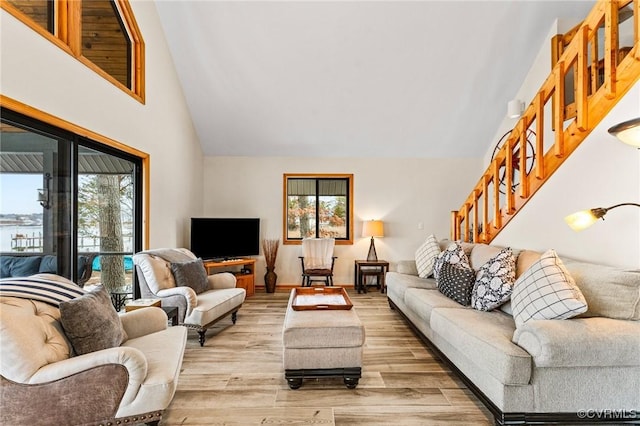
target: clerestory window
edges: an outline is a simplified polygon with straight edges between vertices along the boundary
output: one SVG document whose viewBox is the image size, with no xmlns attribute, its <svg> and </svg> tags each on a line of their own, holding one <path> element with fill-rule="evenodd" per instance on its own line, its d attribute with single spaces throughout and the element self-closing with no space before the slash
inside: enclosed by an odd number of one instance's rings
<svg viewBox="0 0 640 426">
<path fill-rule="evenodd" d="M 337 244 L 352 244 L 353 240 L 352 226 L 353 196 L 353 174 L 333 174 L 303 175 L 284 174 L 284 239 L 284 244 L 300 244 L 303 238 L 312 237 L 330 237 L 335 238 Z"/>
<path fill-rule="evenodd" d="M 141 102 L 144 102 L 144 43 L 131 9 L 128 0 L 7 0 L 0 3 L 3 9 L 61 48 L 100 75 Z"/>
</svg>

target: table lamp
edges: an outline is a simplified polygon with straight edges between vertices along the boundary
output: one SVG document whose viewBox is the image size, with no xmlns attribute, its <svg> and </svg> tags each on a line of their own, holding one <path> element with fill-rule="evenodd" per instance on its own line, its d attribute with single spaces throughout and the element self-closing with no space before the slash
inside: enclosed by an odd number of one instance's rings
<svg viewBox="0 0 640 426">
<path fill-rule="evenodd" d="M 363 228 L 362 237 L 371 237 L 370 247 L 367 258 L 368 261 L 376 261 L 378 260 L 374 242 L 374 237 L 384 237 L 384 226 L 382 221 L 378 220 L 371 220 L 363 223 Z"/>
</svg>

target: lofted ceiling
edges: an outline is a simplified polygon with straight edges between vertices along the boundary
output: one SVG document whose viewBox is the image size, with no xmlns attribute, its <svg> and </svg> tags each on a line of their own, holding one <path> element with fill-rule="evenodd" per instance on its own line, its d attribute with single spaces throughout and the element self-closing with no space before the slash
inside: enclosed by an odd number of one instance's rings
<svg viewBox="0 0 640 426">
<path fill-rule="evenodd" d="M 506 113 L 506 104 L 518 90 L 556 18 L 575 23 L 587 16 L 595 1 L 306 1 L 203 1 L 184 0 L 155 2 L 189 109 L 205 155 L 218 156 L 373 157 L 483 157 Z"/>
</svg>

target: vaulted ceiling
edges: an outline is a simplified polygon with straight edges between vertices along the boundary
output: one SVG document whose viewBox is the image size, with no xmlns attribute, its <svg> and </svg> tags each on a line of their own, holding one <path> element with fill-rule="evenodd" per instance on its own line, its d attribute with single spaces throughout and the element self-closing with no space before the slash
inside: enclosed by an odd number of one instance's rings
<svg viewBox="0 0 640 426">
<path fill-rule="evenodd" d="M 157 1 L 157 8 L 192 117 L 205 155 L 228 156 L 378 157 L 481 157 L 487 150 L 506 112 L 506 103 L 516 94 L 555 19 L 576 23 L 587 15 L 595 1 L 281 1 L 181 1 Z"/>
</svg>

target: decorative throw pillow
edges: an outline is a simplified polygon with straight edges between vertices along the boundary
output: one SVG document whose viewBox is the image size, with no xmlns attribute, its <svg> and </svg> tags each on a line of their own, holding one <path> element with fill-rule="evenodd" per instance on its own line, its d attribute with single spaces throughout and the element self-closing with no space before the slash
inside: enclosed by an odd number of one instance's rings
<svg viewBox="0 0 640 426">
<path fill-rule="evenodd" d="M 188 262 L 178 263 L 171 263 L 170 266 L 172 272 L 177 286 L 186 286 L 190 287 L 198 294 L 208 290 L 209 286 L 207 276 L 207 272 L 204 266 L 202 259 L 198 258 Z"/>
<path fill-rule="evenodd" d="M 119 317 L 112 304 L 111 299 L 106 289 L 102 286 L 98 286 L 97 289 L 71 300 L 61 302 L 59 306 L 61 316 L 60 320 L 63 328 L 77 355 L 80 355 L 104 349 L 120 346 L 127 338 L 127 334 L 123 328 Z"/>
<path fill-rule="evenodd" d="M 466 269 L 471 269 L 470 264 L 468 257 L 464 251 L 462 245 L 458 242 L 453 242 L 443 251 L 438 255 L 434 263 L 433 272 L 434 277 L 437 281 L 440 268 L 441 268 L 444 263 L 458 264 L 462 267 Z"/>
<path fill-rule="evenodd" d="M 476 274 L 476 278 L 471 297 L 471 304 L 474 309 L 485 311 L 493 310 L 509 300 L 511 295 L 515 278 L 515 273 L 516 261 L 511 248 L 508 247 L 503 249 L 495 256 L 482 265 Z"/>
<path fill-rule="evenodd" d="M 470 267 L 459 264 L 444 263 L 440 269 L 437 281 L 439 291 L 446 296 L 462 305 L 467 306 L 470 304 L 471 294 L 475 279 L 475 272 Z"/>
<path fill-rule="evenodd" d="M 428 278 L 433 272 L 433 267 L 440 250 L 436 237 L 433 234 L 428 236 L 426 240 L 415 252 L 415 261 L 418 272 L 418 276 L 421 278 Z"/>
<path fill-rule="evenodd" d="M 555 251 L 551 249 L 544 253 L 539 260 L 535 263 L 516 280 L 511 297 L 513 314 L 516 325 L 520 326 L 530 320 L 539 319 L 567 319 L 587 311 L 587 304 L 582 294 Z"/>
</svg>

